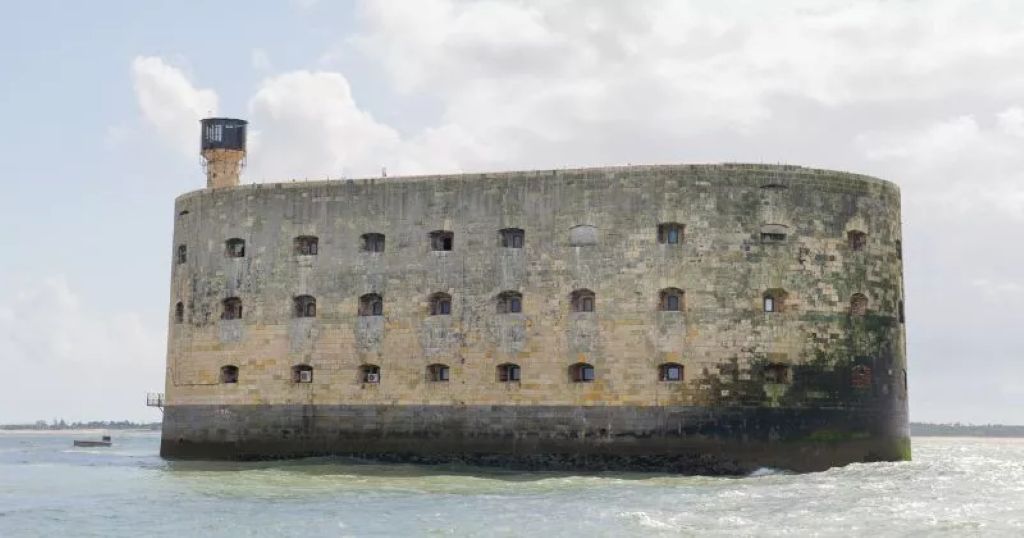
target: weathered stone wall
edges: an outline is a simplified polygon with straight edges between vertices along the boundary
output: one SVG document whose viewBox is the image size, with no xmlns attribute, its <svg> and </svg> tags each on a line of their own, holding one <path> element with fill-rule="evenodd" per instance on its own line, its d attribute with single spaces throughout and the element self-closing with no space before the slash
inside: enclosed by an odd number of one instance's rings
<svg viewBox="0 0 1024 538">
<path fill-rule="evenodd" d="M 174 264 L 171 289 L 167 385 L 167 406 L 315 405 L 528 406 L 884 407 L 906 418 L 906 395 L 898 189 L 890 183 L 859 175 L 789 166 L 723 164 L 608 168 L 254 185 L 189 193 L 177 199 L 174 246 L 186 245 L 186 261 Z M 572 313 L 569 293 L 582 287 L 596 292 L 596 312 Z M 523 293 L 522 314 L 497 314 L 496 296 L 507 289 Z M 358 297 L 374 292 L 384 296 L 384 316 L 358 317 Z M 676 287 L 685 291 L 683 312 L 658 310 L 659 290 Z M 684 241 L 680 245 L 659 244 L 656 226 L 668 222 L 685 224 Z M 451 316 L 428 316 L 428 295 L 443 291 L 453 296 Z M 292 297 L 309 294 L 317 299 L 316 318 L 294 318 Z M 455 232 L 453 251 L 432 252 L 427 234 L 435 229 Z M 569 230 L 582 224 L 596 227 L 597 244 L 571 247 Z M 506 227 L 526 230 L 524 249 L 501 248 L 498 231 Z M 580 361 L 596 367 L 594 383 L 571 383 L 567 368 Z M 220 320 L 221 300 L 234 295 L 243 300 L 242 320 Z M 302 234 L 320 238 L 317 256 L 296 256 L 292 241 Z M 685 366 L 682 383 L 658 381 L 657 366 L 668 361 Z M 359 236 L 370 232 L 386 234 L 384 253 L 362 252 Z M 495 366 L 510 362 L 522 366 L 520 383 L 498 383 Z M 783 312 L 764 313 L 762 303 L 765 290 L 785 290 Z M 314 366 L 314 383 L 293 384 L 290 367 L 299 363 Z M 766 382 L 767 364 L 790 364 L 789 383 Z M 361 384 L 357 368 L 366 363 L 381 366 L 380 384 Z M 425 368 L 435 362 L 451 366 L 449 382 L 429 382 Z M 231 237 L 247 241 L 244 258 L 226 258 L 223 243 Z M 239 367 L 238 384 L 218 383 L 219 367 L 230 364 Z M 867 315 L 850 315 L 850 300 L 856 292 L 868 297 Z M 857 252 L 848 243 L 848 231 L 866 232 L 866 246 Z M 761 232 L 787 232 L 782 243 L 762 242 Z M 175 303 L 184 304 L 184 323 L 175 323 Z"/>
</svg>

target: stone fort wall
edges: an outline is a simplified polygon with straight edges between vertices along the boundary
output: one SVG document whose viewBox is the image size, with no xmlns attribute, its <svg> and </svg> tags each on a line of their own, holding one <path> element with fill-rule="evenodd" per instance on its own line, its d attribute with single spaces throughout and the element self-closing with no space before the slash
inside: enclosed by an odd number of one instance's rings
<svg viewBox="0 0 1024 538">
<path fill-rule="evenodd" d="M 727 164 L 647 166 L 265 184 L 191 192 L 176 200 L 166 386 L 167 406 L 521 406 L 526 407 L 653 406 L 828 408 L 887 405 L 902 411 L 905 424 L 906 384 L 899 192 L 891 183 L 859 175 L 791 166 Z M 359 316 L 359 297 L 370 292 L 383 297 L 382 316 Z M 508 290 L 522 294 L 521 313 L 497 313 L 496 298 Z M 595 292 L 594 312 L 573 312 L 570 295 L 579 288 Z M 660 311 L 659 291 L 674 288 L 683 291 L 681 311 Z M 659 243 L 658 226 L 664 222 L 684 225 L 681 244 Z M 439 291 L 451 295 L 451 315 L 430 315 L 428 297 Z M 453 250 L 433 252 L 428 234 L 438 229 L 453 232 Z M 296 317 L 293 300 L 302 294 L 316 298 L 316 317 Z M 384 252 L 362 251 L 361 235 L 378 232 L 386 237 Z M 318 238 L 317 255 L 297 255 L 293 242 L 298 235 Z M 498 230 L 523 229 L 523 248 L 502 247 Z M 242 319 L 222 320 L 223 301 L 230 296 L 242 300 Z M 495 368 L 507 362 L 521 366 L 519 382 L 500 382 Z M 593 366 L 593 382 L 573 382 L 568 369 L 577 362 Z M 659 364 L 683 365 L 682 382 L 659 380 Z M 234 237 L 245 241 L 244 257 L 226 257 L 225 242 Z M 299 364 L 313 367 L 312 383 L 295 383 L 292 368 Z M 433 363 L 449 366 L 448 381 L 431 381 L 426 368 Z M 380 383 L 363 383 L 360 365 L 379 366 Z M 222 366 L 238 367 L 238 383 L 221 383 Z M 777 298 L 776 312 L 765 312 L 765 293 Z M 850 306 L 857 293 L 867 304 Z"/>
</svg>

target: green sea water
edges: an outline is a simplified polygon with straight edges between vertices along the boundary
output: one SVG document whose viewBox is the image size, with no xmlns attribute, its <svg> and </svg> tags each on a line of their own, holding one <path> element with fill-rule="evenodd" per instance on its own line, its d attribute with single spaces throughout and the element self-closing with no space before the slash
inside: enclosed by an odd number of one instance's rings
<svg viewBox="0 0 1024 538">
<path fill-rule="evenodd" d="M 684 477 L 660 474 L 515 472 L 448 466 L 383 465 L 336 458 L 267 463 L 167 462 L 159 459 L 157 433 L 114 433 L 113 448 L 72 448 L 72 439 L 98 436 L 66 433 L 0 433 L 0 537 L 61 536 L 203 537 L 208 536 L 608 536 L 1024 536 L 1024 439 L 915 438 L 913 462 L 856 464 L 819 473 L 795 475 L 765 469 L 745 478 Z"/>
</svg>

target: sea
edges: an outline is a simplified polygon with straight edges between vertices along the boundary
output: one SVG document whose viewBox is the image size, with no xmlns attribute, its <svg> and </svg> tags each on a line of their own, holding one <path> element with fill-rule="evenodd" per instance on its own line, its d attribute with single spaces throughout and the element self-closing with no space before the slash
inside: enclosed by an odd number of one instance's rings
<svg viewBox="0 0 1024 538">
<path fill-rule="evenodd" d="M 383 464 L 336 458 L 251 463 L 163 461 L 158 455 L 159 433 L 114 431 L 112 448 L 72 448 L 74 438 L 97 438 L 100 432 L 0 432 L 0 537 L 111 536 L 192 538 L 212 536 L 459 536 L 623 537 L 638 536 L 1024 536 L 1024 439 L 914 437 L 912 462 L 855 464 L 818 473 L 794 474 L 763 468 L 746 477 L 699 477 L 644 473 L 602 473 L 518 472 L 470 467 Z"/>
</svg>

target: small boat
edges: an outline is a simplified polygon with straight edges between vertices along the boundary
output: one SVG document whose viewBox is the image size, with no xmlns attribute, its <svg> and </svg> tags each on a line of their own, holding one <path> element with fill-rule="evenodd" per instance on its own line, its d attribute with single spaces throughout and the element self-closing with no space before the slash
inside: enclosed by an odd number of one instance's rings
<svg viewBox="0 0 1024 538">
<path fill-rule="evenodd" d="M 73 443 L 75 447 L 108 447 L 112 444 L 110 435 L 102 436 L 102 440 L 98 441 L 88 440 L 74 440 Z"/>
</svg>

